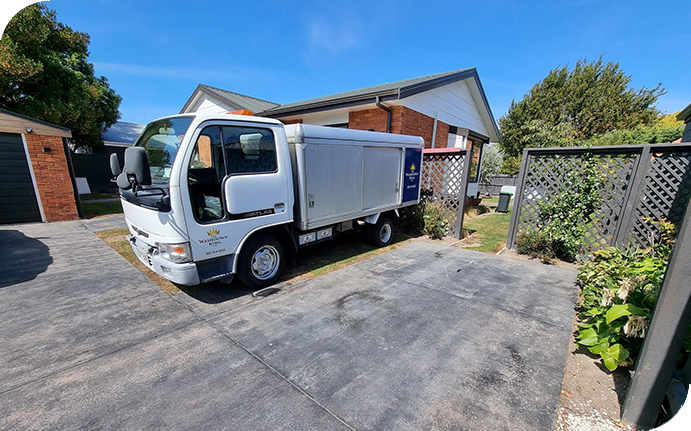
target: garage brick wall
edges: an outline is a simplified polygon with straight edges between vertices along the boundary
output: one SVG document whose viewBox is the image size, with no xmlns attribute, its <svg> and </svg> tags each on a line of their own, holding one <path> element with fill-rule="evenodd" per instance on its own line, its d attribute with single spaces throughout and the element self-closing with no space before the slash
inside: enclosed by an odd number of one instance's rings
<svg viewBox="0 0 691 431">
<path fill-rule="evenodd" d="M 69 174 L 67 162 L 61 137 L 48 136 L 33 134 L 24 134 L 43 210 L 47 222 L 55 221 L 76 220 L 78 216 L 71 179 Z M 50 152 L 45 152 L 43 148 L 50 148 Z"/>
<path fill-rule="evenodd" d="M 417 136 L 421 136 L 424 140 L 425 144 L 425 148 L 430 148 L 433 134 L 434 120 L 433 118 L 404 106 L 392 106 L 391 132 L 401 134 Z M 363 130 L 372 130 L 382 132 L 386 132 L 387 112 L 382 109 L 376 109 L 349 112 L 349 128 Z M 446 148 L 447 146 L 449 131 L 449 125 L 441 121 L 437 121 L 437 133 L 435 139 L 435 148 Z"/>
</svg>

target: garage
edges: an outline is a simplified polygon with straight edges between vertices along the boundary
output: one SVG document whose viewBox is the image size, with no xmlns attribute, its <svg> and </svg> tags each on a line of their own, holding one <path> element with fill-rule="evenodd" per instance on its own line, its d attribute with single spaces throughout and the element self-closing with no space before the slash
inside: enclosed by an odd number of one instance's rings
<svg viewBox="0 0 691 431">
<path fill-rule="evenodd" d="M 21 134 L 0 133 L 0 223 L 41 222 L 42 218 L 40 209 L 36 195 L 35 185 L 33 181 Z"/>
<path fill-rule="evenodd" d="M 73 177 L 70 167 L 69 156 L 65 139 L 71 138 L 71 130 L 12 112 L 0 109 L 0 224 L 8 224 L 32 222 L 75 220 L 78 216 Z"/>
</svg>

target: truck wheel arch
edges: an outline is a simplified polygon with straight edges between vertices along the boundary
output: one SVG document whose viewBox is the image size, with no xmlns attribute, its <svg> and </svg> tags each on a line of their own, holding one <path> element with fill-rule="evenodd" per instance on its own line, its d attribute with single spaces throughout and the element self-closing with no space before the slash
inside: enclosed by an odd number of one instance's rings
<svg viewBox="0 0 691 431">
<path fill-rule="evenodd" d="M 233 273 L 237 273 L 238 257 L 239 257 L 243 247 L 251 238 L 261 235 L 269 234 L 281 242 L 287 255 L 288 262 L 294 262 L 297 250 L 297 246 L 290 231 L 291 224 L 281 224 L 267 227 L 261 227 L 247 234 L 240 243 L 235 253 L 236 257 L 233 263 Z"/>
<path fill-rule="evenodd" d="M 393 210 L 387 211 L 380 213 L 374 214 L 366 217 L 362 220 L 367 224 L 372 225 L 376 225 L 380 217 L 385 217 L 391 219 L 394 223 L 395 227 L 400 225 L 400 216 L 397 208 Z"/>
</svg>

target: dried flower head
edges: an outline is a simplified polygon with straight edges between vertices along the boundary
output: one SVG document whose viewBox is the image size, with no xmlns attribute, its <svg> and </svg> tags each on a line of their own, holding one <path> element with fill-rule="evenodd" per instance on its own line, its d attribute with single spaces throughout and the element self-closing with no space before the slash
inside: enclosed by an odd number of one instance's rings
<svg viewBox="0 0 691 431">
<path fill-rule="evenodd" d="M 636 337 L 645 338 L 646 331 L 648 322 L 646 317 L 644 316 L 631 315 L 628 320 L 624 327 L 624 332 L 627 336 L 631 336 Z"/>
<path fill-rule="evenodd" d="M 617 295 L 621 300 L 626 301 L 627 298 L 630 291 L 633 289 L 635 280 L 635 279 L 631 277 L 625 279 L 621 281 L 620 286 L 617 292 Z"/>
<path fill-rule="evenodd" d="M 610 290 L 608 289 L 604 289 L 603 297 L 602 297 L 601 301 L 601 305 L 606 307 L 607 306 L 611 305 L 613 302 L 613 296 Z"/>
</svg>

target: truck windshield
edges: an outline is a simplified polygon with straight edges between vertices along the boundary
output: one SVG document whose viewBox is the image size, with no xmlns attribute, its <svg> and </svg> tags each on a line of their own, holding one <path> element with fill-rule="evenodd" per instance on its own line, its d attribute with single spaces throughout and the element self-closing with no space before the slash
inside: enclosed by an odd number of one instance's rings
<svg viewBox="0 0 691 431">
<path fill-rule="evenodd" d="M 145 148 L 150 168 L 153 185 L 168 185 L 172 166 L 182 140 L 193 119 L 192 117 L 179 117 L 154 121 L 147 126 L 135 145 Z"/>
</svg>

